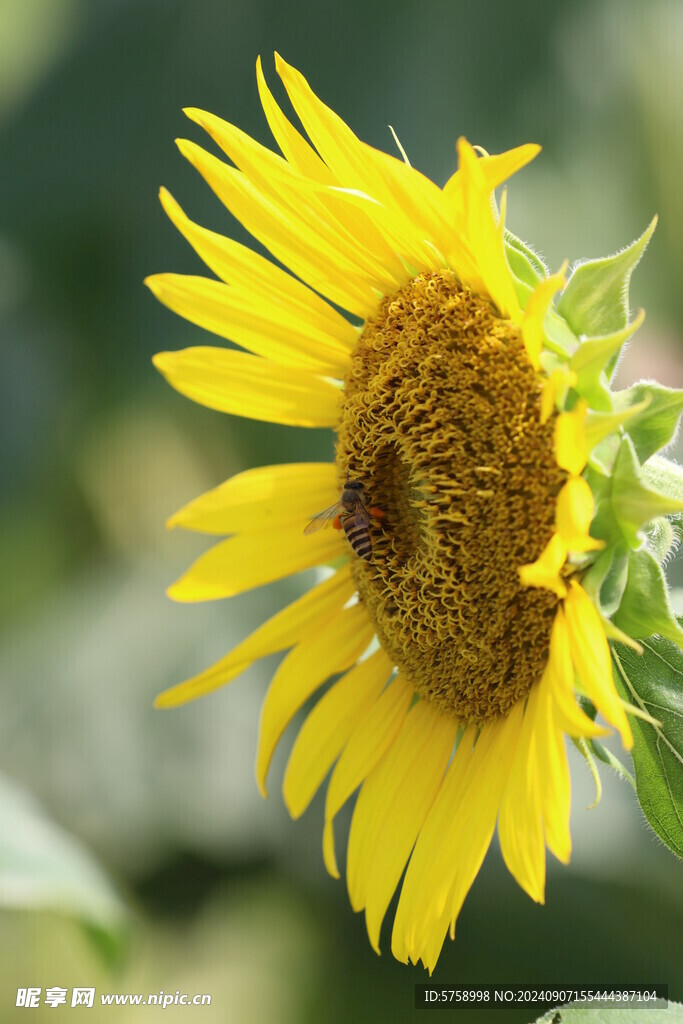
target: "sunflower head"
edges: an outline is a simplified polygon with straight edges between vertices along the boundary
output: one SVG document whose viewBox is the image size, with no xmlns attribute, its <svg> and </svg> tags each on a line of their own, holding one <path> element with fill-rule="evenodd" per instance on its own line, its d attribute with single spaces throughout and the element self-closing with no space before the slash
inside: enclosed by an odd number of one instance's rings
<svg viewBox="0 0 683 1024">
<path fill-rule="evenodd" d="M 421 274 L 382 302 L 376 316 L 366 323 L 352 356 L 338 432 L 337 461 L 341 474 L 369 481 L 373 499 L 386 512 L 374 532 L 372 561 L 353 561 L 352 570 L 361 598 L 374 623 L 382 646 L 412 679 L 419 693 L 445 711 L 477 723 L 506 714 L 543 673 L 557 598 L 552 592 L 525 588 L 516 569 L 535 558 L 553 535 L 555 502 L 567 474 L 557 465 L 553 448 L 553 423 L 541 423 L 539 383 L 525 349 L 520 327 L 500 317 L 490 300 L 476 295 L 449 270 Z"/>
<path fill-rule="evenodd" d="M 532 144 L 493 157 L 459 139 L 457 170 L 441 188 L 402 159 L 368 147 L 312 91 L 302 75 L 277 57 L 277 69 L 307 139 L 279 107 L 256 65 L 261 101 L 280 156 L 210 113 L 188 110 L 230 162 L 185 141 L 179 147 L 224 204 L 286 270 L 249 248 L 193 223 L 165 191 L 163 208 L 216 277 L 153 276 L 146 283 L 175 312 L 240 347 L 202 347 L 156 356 L 156 365 L 178 391 L 213 409 L 282 424 L 331 427 L 336 433 L 335 463 L 264 466 L 233 477 L 174 514 L 170 524 L 225 535 L 171 587 L 171 597 L 188 601 L 226 597 L 315 566 L 332 566 L 331 574 L 259 628 L 214 666 L 159 696 L 159 706 L 178 705 L 225 684 L 260 656 L 288 650 L 265 697 L 256 774 L 263 793 L 273 748 L 310 696 L 329 684 L 301 727 L 287 767 L 283 795 L 293 816 L 301 814 L 331 768 L 322 848 L 329 871 L 337 873 L 332 821 L 359 786 L 347 851 L 347 879 L 353 908 L 365 911 L 369 937 L 377 950 L 383 915 L 405 871 L 391 942 L 395 956 L 433 967 L 497 827 L 504 860 L 521 886 L 538 902 L 544 899 L 545 849 L 568 861 L 570 792 L 565 735 L 585 745 L 606 730 L 594 720 L 598 713 L 631 746 L 631 726 L 612 679 L 609 638 L 632 646 L 655 631 L 681 643 L 661 567 L 674 536 L 667 518 L 683 510 L 677 472 L 655 454 L 674 436 L 683 394 L 649 383 L 614 393 L 609 384 L 620 351 L 644 317 L 630 319 L 627 284 L 655 226 L 618 255 L 550 273 L 537 255 L 505 228 L 506 193 L 497 207 L 494 190 L 539 152 Z"/>
</svg>

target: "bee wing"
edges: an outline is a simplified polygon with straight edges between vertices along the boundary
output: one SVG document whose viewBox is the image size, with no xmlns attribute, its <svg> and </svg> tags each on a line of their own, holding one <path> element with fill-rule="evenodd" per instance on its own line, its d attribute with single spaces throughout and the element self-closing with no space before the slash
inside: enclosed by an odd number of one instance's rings
<svg viewBox="0 0 683 1024">
<path fill-rule="evenodd" d="M 367 526 L 369 523 L 369 514 L 363 502 L 359 496 L 355 503 L 354 518 L 354 526 Z"/>
<path fill-rule="evenodd" d="M 336 516 L 344 511 L 342 504 L 338 501 L 331 506 L 314 517 L 307 525 L 304 530 L 304 534 L 311 534 L 327 526 L 333 521 Z"/>
</svg>

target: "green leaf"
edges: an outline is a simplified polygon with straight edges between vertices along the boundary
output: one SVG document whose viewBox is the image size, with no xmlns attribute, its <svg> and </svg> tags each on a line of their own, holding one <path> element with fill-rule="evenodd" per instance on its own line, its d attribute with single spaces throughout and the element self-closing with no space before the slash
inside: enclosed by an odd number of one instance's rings
<svg viewBox="0 0 683 1024">
<path fill-rule="evenodd" d="M 586 741 L 596 757 L 603 763 L 607 765 L 611 768 L 635 790 L 635 780 L 631 774 L 620 760 L 600 742 L 594 739 L 590 739 Z"/>
<path fill-rule="evenodd" d="M 678 547 L 679 537 L 670 520 L 664 517 L 659 517 L 651 522 L 646 531 L 647 547 L 660 565 L 664 565 L 673 551 Z"/>
<path fill-rule="evenodd" d="M 623 410 L 642 402 L 649 396 L 649 404 L 630 421 L 627 428 L 628 433 L 632 440 L 639 460 L 642 464 L 655 453 L 670 443 L 674 437 L 683 407 L 683 390 L 667 388 L 654 382 L 641 382 L 625 390 L 612 393 L 615 410 Z"/>
<path fill-rule="evenodd" d="M 577 375 L 575 389 L 589 404 L 594 409 L 604 411 L 613 411 L 613 399 L 605 369 L 612 358 L 617 357 L 622 347 L 642 323 L 644 316 L 643 311 L 629 324 L 619 330 L 607 335 L 585 338 L 574 353 L 570 361 L 570 367 Z"/>
<path fill-rule="evenodd" d="M 662 725 L 653 725 L 638 718 L 630 717 L 634 737 L 633 758 L 638 799 L 648 822 L 659 837 L 678 857 L 683 858 L 683 651 L 666 639 L 654 637 L 644 641 L 641 656 L 618 642 L 612 645 L 613 671 L 617 690 L 624 699 L 645 711 Z"/>
<path fill-rule="evenodd" d="M 512 275 L 516 294 L 522 308 L 525 308 L 530 296 L 538 283 L 548 276 L 548 269 L 537 254 L 505 228 L 505 248 L 507 261 Z M 562 356 L 563 363 L 575 351 L 580 343 L 565 321 L 551 305 L 546 314 L 544 325 L 546 340 L 545 348 Z"/>
<path fill-rule="evenodd" d="M 616 626 L 634 639 L 639 640 L 657 634 L 667 638 L 680 646 L 683 642 L 683 630 L 679 624 L 671 607 L 666 581 L 663 572 L 654 555 L 647 548 L 643 547 L 630 553 L 628 567 L 628 576 L 622 599 L 617 612 L 613 616 L 613 621 Z"/>
<path fill-rule="evenodd" d="M 662 456 L 652 456 L 641 469 L 641 473 L 644 480 L 659 492 L 677 500 L 683 499 L 683 467 Z"/>
<path fill-rule="evenodd" d="M 651 1008 L 639 1009 L 610 1003 L 608 1006 L 595 1002 L 584 1008 L 577 1005 L 556 1008 L 547 1012 L 541 1017 L 537 1019 L 536 1024 L 683 1024 L 683 1004 L 668 1001 L 668 1008 Z"/>
<path fill-rule="evenodd" d="M 572 355 L 579 345 L 579 341 L 575 334 L 565 320 L 552 305 L 548 309 L 544 323 L 544 330 L 546 337 L 546 346 L 551 350 L 565 356 Z"/>
<path fill-rule="evenodd" d="M 539 281 L 548 276 L 548 269 L 538 255 L 525 243 L 506 228 L 504 234 L 504 242 L 509 265 L 518 278 L 534 288 Z"/>
<path fill-rule="evenodd" d="M 628 576 L 628 550 L 625 545 L 621 544 L 610 547 L 602 552 L 586 573 L 582 579 L 582 586 L 605 617 L 611 617 L 618 609 L 622 599 Z"/>
<path fill-rule="evenodd" d="M 102 870 L 81 844 L 48 818 L 31 795 L 6 778 L 0 776 L 0 906 L 16 909 L 49 910 L 75 918 L 83 924 L 99 951 L 108 960 L 118 959 L 123 949 L 126 938 L 126 911 L 118 895 Z"/>
<path fill-rule="evenodd" d="M 629 287 L 631 275 L 642 255 L 656 226 L 657 218 L 654 218 L 642 236 L 625 249 L 611 256 L 582 263 L 576 267 L 558 302 L 557 310 L 565 319 L 575 334 L 593 336 L 610 334 L 619 331 L 627 325 L 629 312 Z"/>
<path fill-rule="evenodd" d="M 631 439 L 627 434 L 623 439 L 614 464 L 612 476 L 612 507 L 623 536 L 632 547 L 636 547 L 642 542 L 641 528 L 655 518 L 683 511 L 683 499 L 649 487 L 646 483 Z"/>
</svg>

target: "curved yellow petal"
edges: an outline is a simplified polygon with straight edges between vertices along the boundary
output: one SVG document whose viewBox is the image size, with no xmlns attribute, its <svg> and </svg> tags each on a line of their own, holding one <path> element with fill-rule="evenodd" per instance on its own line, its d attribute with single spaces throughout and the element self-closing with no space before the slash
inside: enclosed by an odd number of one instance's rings
<svg viewBox="0 0 683 1024">
<path fill-rule="evenodd" d="M 509 871 L 524 890 L 535 902 L 544 903 L 545 873 L 545 848 L 542 825 L 542 813 L 539 776 L 538 772 L 537 733 L 542 726 L 539 713 L 542 708 L 540 687 L 537 683 L 530 691 L 518 742 L 499 812 L 498 831 L 503 859 Z"/>
<path fill-rule="evenodd" d="M 625 410 L 613 413 L 589 412 L 586 400 L 580 399 L 572 411 L 559 414 L 555 422 L 555 450 L 558 465 L 577 477 L 583 470 L 594 447 L 602 440 L 615 432 L 633 417 L 639 414 L 649 405 L 649 398 Z"/>
<path fill-rule="evenodd" d="M 145 282 L 157 299 L 177 314 L 212 333 L 235 342 L 253 353 L 289 367 L 299 368 L 343 379 L 350 365 L 350 353 L 347 346 L 333 338 L 325 338 L 317 325 L 310 325 L 300 313 L 276 303 L 269 303 L 266 295 L 245 295 L 233 287 L 204 277 L 175 274 L 158 274 L 146 278 Z"/>
<path fill-rule="evenodd" d="M 323 201 L 339 219 L 346 223 L 356 213 L 360 219 L 356 228 L 362 237 L 375 228 L 386 245 L 398 255 L 403 271 L 394 270 L 397 284 L 402 284 L 420 272 L 443 269 L 445 257 L 414 223 L 403 212 L 392 205 L 385 205 L 367 193 L 346 187 L 326 187 L 322 193 Z M 369 226 L 363 232 L 363 221 Z"/>
<path fill-rule="evenodd" d="M 385 237 L 380 228 L 373 220 L 372 211 L 355 208 L 351 203 L 342 204 L 331 186 L 344 186 L 344 181 L 340 182 L 324 162 L 285 116 L 274 99 L 265 81 L 259 56 L 257 63 L 257 78 L 260 97 L 271 131 L 286 160 L 303 175 L 312 181 L 327 187 L 318 193 L 318 199 L 368 252 L 373 253 L 382 265 L 393 274 L 398 287 L 407 277 L 403 264 L 397 253 L 403 251 L 401 246 L 395 248 L 391 243 L 391 236 Z"/>
<path fill-rule="evenodd" d="M 341 397 L 339 388 L 327 380 L 305 370 L 296 369 L 242 352 L 210 347 L 196 347 L 174 352 L 162 352 L 153 357 L 154 364 L 176 390 L 190 399 L 215 410 L 267 422 L 310 427 L 333 427 L 337 424 Z"/>
<path fill-rule="evenodd" d="M 552 695 L 552 681 L 548 669 L 540 683 L 539 706 L 535 749 L 536 762 L 531 768 L 538 778 L 545 839 L 547 846 L 562 863 L 569 863 L 571 851 L 570 816 L 571 798 L 571 787 L 564 735 L 556 720 Z"/>
<path fill-rule="evenodd" d="M 336 179 L 324 162 L 285 115 L 275 100 L 266 82 L 262 67 L 260 55 L 256 62 L 257 84 L 262 106 L 274 138 L 286 160 L 302 174 L 323 184 L 334 184 Z"/>
<path fill-rule="evenodd" d="M 576 581 L 571 581 L 568 594 L 564 604 L 569 632 L 572 659 L 581 683 L 586 693 L 603 717 L 619 730 L 624 746 L 630 749 L 633 743 L 631 729 L 613 681 L 611 658 L 606 637 L 599 614 L 587 594 Z"/>
<path fill-rule="evenodd" d="M 392 155 L 363 144 L 365 157 L 373 160 L 378 176 L 385 182 L 388 189 L 382 204 L 402 214 L 402 218 L 415 225 L 419 231 L 440 253 L 444 254 L 451 239 L 451 232 L 448 222 L 448 208 L 444 202 L 442 192 L 433 182 L 414 167 Z"/>
<path fill-rule="evenodd" d="M 559 728 L 569 735 L 576 738 L 587 737 L 592 738 L 608 735 L 610 731 L 599 726 L 583 712 L 576 702 L 574 683 L 575 679 L 568 628 L 564 608 L 558 607 L 551 632 L 549 660 L 547 671 L 547 678 L 551 688 L 553 707 L 553 717 Z"/>
<path fill-rule="evenodd" d="M 522 320 L 522 335 L 527 354 L 534 370 L 540 370 L 540 357 L 545 337 L 544 330 L 544 324 L 545 318 L 554 296 L 566 283 L 565 272 L 567 264 L 566 261 L 559 272 L 540 281 L 530 296 L 527 303 Z"/>
<path fill-rule="evenodd" d="M 266 777 L 275 748 L 288 724 L 312 693 L 332 675 L 347 670 L 366 649 L 375 631 L 362 604 L 356 604 L 344 610 L 331 621 L 320 625 L 313 635 L 304 639 L 286 656 L 272 680 L 262 707 L 256 768 L 256 778 L 261 793 L 266 796 Z"/>
<path fill-rule="evenodd" d="M 368 933 L 373 948 L 379 953 L 379 935 L 383 919 L 417 836 L 440 785 L 453 748 L 459 724 L 455 718 L 443 715 L 430 702 L 418 701 L 406 718 L 394 742 L 363 783 L 354 810 L 349 837 L 347 864 L 347 880 L 351 904 L 355 911 L 365 908 Z"/>
<path fill-rule="evenodd" d="M 604 542 L 593 538 L 589 533 L 594 513 L 594 501 L 590 485 L 581 477 L 572 477 L 565 483 L 558 496 L 556 507 L 556 529 L 567 551 L 584 552 L 604 548 Z"/>
<path fill-rule="evenodd" d="M 276 55 L 276 65 L 302 122 L 338 183 L 339 194 L 358 204 L 394 250 L 411 263 L 414 272 L 443 266 L 445 246 L 453 236 L 447 224 L 440 190 L 420 172 L 391 156 L 361 142 L 341 119 L 316 97 L 301 74 Z M 324 201 L 331 202 L 329 193 Z"/>
<path fill-rule="evenodd" d="M 265 530 L 277 530 L 283 526 L 300 523 L 302 529 L 315 514 L 332 505 L 339 496 L 339 489 L 336 482 L 336 466 L 332 463 L 300 463 L 264 466 L 239 473 L 220 485 L 194 499 L 171 516 L 167 522 L 169 528 L 177 527 L 215 534 L 227 534 Z"/>
<path fill-rule="evenodd" d="M 512 278 L 507 262 L 502 235 L 502 225 L 496 224 L 491 204 L 489 191 L 475 151 L 465 138 L 458 139 L 459 168 L 462 173 L 462 179 L 465 238 L 469 240 L 472 251 L 476 253 L 477 264 L 486 293 L 490 296 L 503 316 L 520 323 L 521 313 Z"/>
<path fill-rule="evenodd" d="M 306 809 L 332 765 L 354 731 L 363 720 L 377 699 L 392 672 L 392 663 L 381 647 L 364 661 L 356 665 L 326 692 L 308 715 L 298 735 L 290 755 L 283 782 L 283 797 L 292 818 L 298 818 Z"/>
<path fill-rule="evenodd" d="M 441 191 L 428 179 L 404 163 L 361 142 L 344 121 L 316 96 L 303 75 L 276 54 L 276 67 L 296 111 L 308 135 L 322 158 L 342 186 L 364 192 L 395 213 L 420 226 L 423 232 L 438 245 L 440 237 L 446 236 L 446 211 L 442 201 Z"/>
<path fill-rule="evenodd" d="M 384 690 L 351 737 L 335 766 L 328 786 L 325 811 L 325 830 L 323 842 L 323 850 L 326 866 L 333 876 L 338 877 L 332 828 L 333 819 L 346 801 L 372 770 L 395 739 L 405 718 L 415 691 L 412 685 L 399 674 Z"/>
<path fill-rule="evenodd" d="M 173 600 L 190 603 L 229 597 L 337 558 L 349 549 L 339 531 L 327 530 L 306 537 L 298 525 L 281 527 L 276 530 L 240 534 L 218 543 L 198 558 L 193 564 L 168 590 L 168 594 Z"/>
<path fill-rule="evenodd" d="M 201 673 L 166 690 L 158 695 L 154 703 L 159 708 L 176 707 L 210 693 L 238 676 L 257 659 L 289 647 L 305 637 L 322 622 L 339 613 L 355 591 L 355 584 L 350 575 L 350 568 L 348 564 L 270 618 L 216 663 Z"/>
<path fill-rule="evenodd" d="M 179 205 L 165 188 L 160 189 L 161 204 L 168 217 L 205 263 L 219 278 L 239 289 L 241 293 L 255 297 L 267 296 L 270 302 L 278 303 L 318 330 L 325 337 L 334 338 L 350 349 L 356 344 L 358 333 L 356 328 L 326 301 L 296 278 L 250 248 L 232 239 L 204 228 L 189 219 Z"/>
<path fill-rule="evenodd" d="M 518 702 L 506 718 L 492 726 L 487 724 L 482 732 L 491 729 L 493 733 L 488 758 L 475 747 L 471 768 L 471 784 L 467 787 L 460 809 L 461 820 L 472 828 L 472 841 L 463 852 L 462 859 L 456 855 L 457 872 L 448 897 L 451 923 L 451 935 L 454 936 L 456 921 L 465 898 L 480 868 L 492 837 L 496 814 L 502 795 L 501 791 L 507 782 L 513 757 L 517 747 L 522 723 L 523 709 L 522 702 Z"/>
<path fill-rule="evenodd" d="M 538 144 L 524 144 L 501 154 L 491 155 L 487 154 L 480 157 L 479 161 L 488 191 L 492 192 L 511 177 L 515 173 L 529 163 L 540 152 L 541 148 Z M 443 188 L 443 192 L 449 200 L 458 193 L 461 186 L 460 172 L 456 171 L 446 183 Z"/>
<path fill-rule="evenodd" d="M 398 285 L 398 281 L 375 249 L 365 247 L 358 235 L 351 232 L 348 225 L 330 216 L 329 208 L 321 199 L 325 193 L 307 188 L 307 181 L 281 157 L 262 146 L 241 130 L 210 113 L 189 108 L 184 112 L 204 128 L 249 180 L 268 201 L 290 216 L 300 216 L 301 209 L 306 212 L 308 221 L 314 220 L 316 237 L 320 241 L 326 241 L 358 271 L 362 272 L 377 290 L 391 293 Z M 392 253 L 391 264 L 399 267 L 402 276 L 403 268 Z"/>
<path fill-rule="evenodd" d="M 341 307 L 365 320 L 377 310 L 379 296 L 372 284 L 352 260 L 340 253 L 338 246 L 320 229 L 317 219 L 298 203 L 295 209 L 275 202 L 261 191 L 244 173 L 226 164 L 190 141 L 179 139 L 177 144 L 181 152 L 199 172 L 222 202 L 255 238 L 268 248 L 271 253 L 313 288 Z"/>
<path fill-rule="evenodd" d="M 464 735 L 418 838 L 406 872 L 397 910 L 392 938 L 392 949 L 395 956 L 405 962 L 422 960 L 431 973 L 435 965 L 450 922 L 453 930 L 462 903 L 478 872 L 492 838 L 499 806 L 522 725 L 523 708 L 520 701 L 506 718 L 486 725 L 472 744 L 477 730 L 469 729 Z"/>
<path fill-rule="evenodd" d="M 518 572 L 523 585 L 543 588 L 551 590 L 562 598 L 566 593 L 566 584 L 559 573 L 567 560 L 567 549 L 558 533 L 555 533 L 536 562 L 519 567 Z"/>
</svg>

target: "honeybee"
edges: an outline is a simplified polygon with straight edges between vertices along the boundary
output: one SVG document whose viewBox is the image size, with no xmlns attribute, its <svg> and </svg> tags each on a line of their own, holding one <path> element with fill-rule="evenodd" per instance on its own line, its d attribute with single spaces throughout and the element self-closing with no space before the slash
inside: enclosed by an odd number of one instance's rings
<svg viewBox="0 0 683 1024">
<path fill-rule="evenodd" d="M 347 480 L 339 500 L 327 509 L 315 516 L 304 529 L 304 534 L 311 534 L 329 525 L 337 529 L 343 529 L 355 553 L 364 560 L 370 560 L 372 548 L 369 526 L 371 516 L 377 519 L 383 518 L 384 512 L 378 508 L 366 506 L 363 494 L 364 486 L 361 481 Z"/>
</svg>

